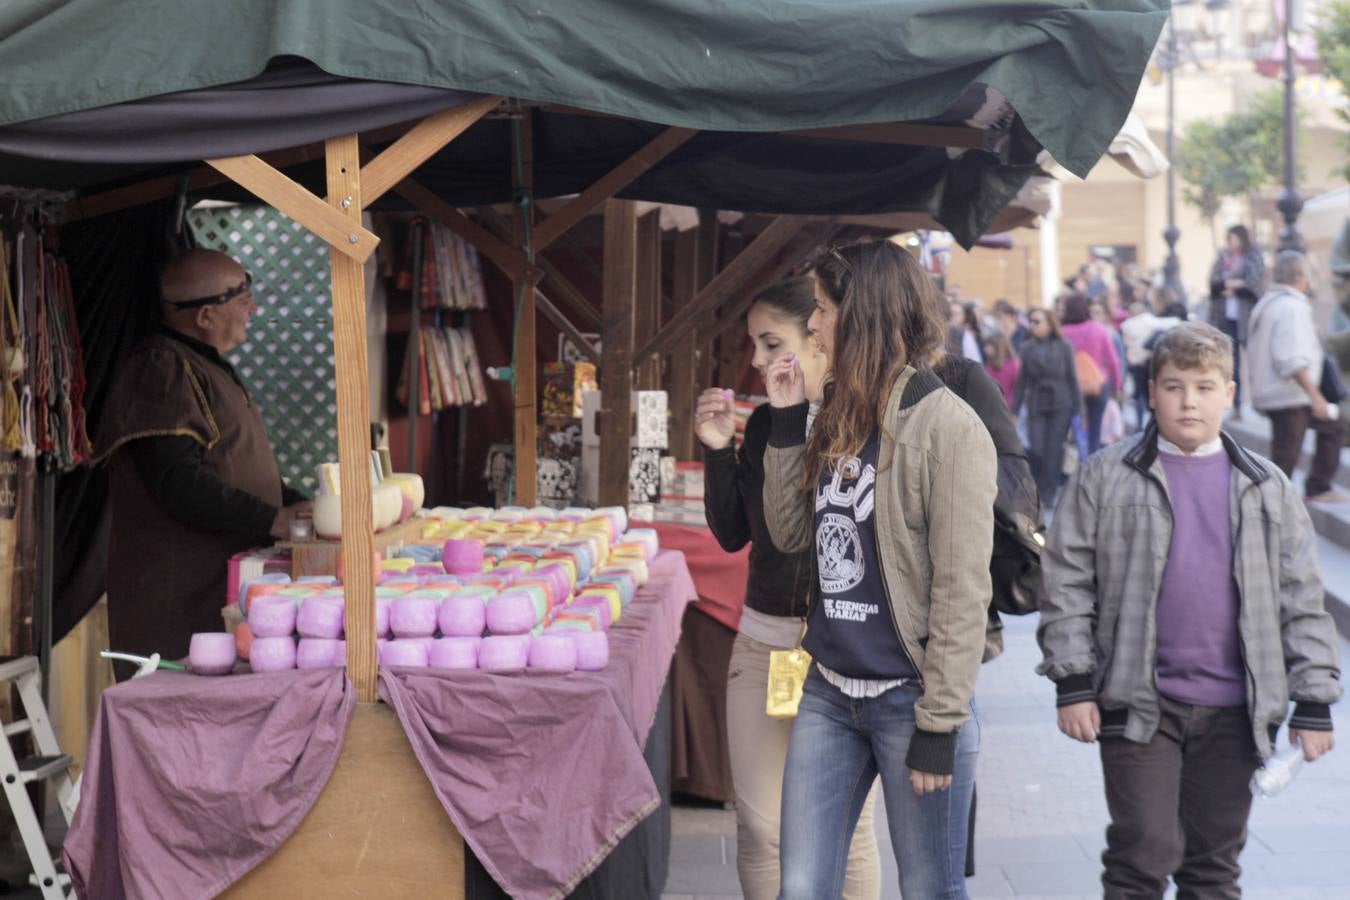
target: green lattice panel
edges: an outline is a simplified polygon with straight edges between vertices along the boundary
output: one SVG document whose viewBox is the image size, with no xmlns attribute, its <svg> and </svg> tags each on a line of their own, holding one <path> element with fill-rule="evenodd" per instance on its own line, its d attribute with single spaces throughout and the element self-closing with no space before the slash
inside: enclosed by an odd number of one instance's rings
<svg viewBox="0 0 1350 900">
<path fill-rule="evenodd" d="M 306 229 L 270 207 L 261 204 L 191 210 L 188 219 L 199 246 L 228 252 L 242 263 L 253 276 L 255 296 L 261 307 L 249 326 L 249 340 L 230 357 L 262 411 L 281 472 L 291 485 L 313 494 L 317 486 L 315 474 L 318 463 L 337 459 L 336 396 L 327 245 Z"/>
</svg>

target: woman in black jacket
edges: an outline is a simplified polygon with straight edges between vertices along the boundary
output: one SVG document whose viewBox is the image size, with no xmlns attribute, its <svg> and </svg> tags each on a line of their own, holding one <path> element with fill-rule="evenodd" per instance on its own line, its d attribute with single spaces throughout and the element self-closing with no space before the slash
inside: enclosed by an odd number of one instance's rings
<svg viewBox="0 0 1350 900">
<path fill-rule="evenodd" d="M 1261 253 L 1252 243 L 1246 226 L 1237 223 L 1226 231 L 1225 246 L 1218 254 L 1210 273 L 1210 292 L 1209 323 L 1233 339 L 1234 359 L 1234 381 L 1238 385 L 1234 401 L 1235 414 L 1241 416 L 1241 348 L 1246 344 L 1248 323 L 1252 310 L 1264 292 L 1265 278 L 1265 264 Z"/>
<path fill-rule="evenodd" d="M 1021 366 L 1014 393 L 1013 415 L 1019 415 L 1024 404 L 1028 412 L 1028 454 L 1043 508 L 1051 509 L 1061 481 L 1063 452 L 1073 416 L 1081 410 L 1083 402 L 1078 381 L 1073 348 L 1060 334 L 1058 321 L 1054 313 L 1047 309 L 1033 309 L 1029 317 L 1033 337 L 1023 344 Z"/>
<path fill-rule="evenodd" d="M 746 900 L 770 900 L 778 896 L 780 885 L 779 848 L 781 789 L 792 722 L 773 719 L 765 714 L 770 651 L 795 647 L 802 633 L 813 575 L 813 551 L 785 554 L 774 548 L 763 514 L 763 459 L 770 428 L 769 406 L 762 405 L 750 416 L 739 455 L 733 445 L 735 428 L 732 392 L 713 387 L 700 395 L 695 420 L 696 433 L 704 447 L 706 521 L 722 547 L 731 553 L 751 544 L 745 606 L 730 660 L 727 694 L 728 741 L 737 811 L 737 868 Z M 805 377 L 808 399 L 820 399 L 826 361 L 809 336 L 805 325 L 815 307 L 813 278 L 803 277 L 781 282 L 758 295 L 746 318 L 755 350 L 753 364 L 762 374 L 774 360 L 795 353 Z M 874 795 L 869 795 L 854 834 L 848 857 L 844 896 L 850 900 L 873 900 L 880 894 L 880 866 L 873 815 Z"/>
</svg>

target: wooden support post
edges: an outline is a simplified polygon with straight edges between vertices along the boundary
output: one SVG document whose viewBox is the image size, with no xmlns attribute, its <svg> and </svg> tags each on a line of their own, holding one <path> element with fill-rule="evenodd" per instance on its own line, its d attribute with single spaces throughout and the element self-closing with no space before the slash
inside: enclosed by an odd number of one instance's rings
<svg viewBox="0 0 1350 900">
<path fill-rule="evenodd" d="M 355 685 L 360 702 L 377 701 L 377 661 L 370 464 L 366 300 L 363 264 L 335 246 L 331 253 L 334 333 L 337 385 L 339 463 L 341 481 L 342 549 L 345 562 L 346 636 L 348 677 Z M 356 134 L 327 140 L 327 193 L 334 210 L 354 229 L 360 226 L 362 211 L 359 150 Z"/>
<path fill-rule="evenodd" d="M 801 216 L 782 215 L 778 217 L 720 272 L 709 283 L 690 304 L 681 309 L 657 336 L 638 349 L 638 356 L 668 351 L 675 341 L 742 288 L 753 275 L 806 225 L 809 219 Z"/>
<path fill-rule="evenodd" d="M 637 287 L 635 311 L 635 344 L 644 344 L 655 335 L 660 325 L 661 269 L 661 244 L 660 211 L 654 210 L 638 219 L 637 244 Z M 659 390 L 661 383 L 662 357 L 655 354 L 635 360 L 637 375 L 638 390 Z"/>
<path fill-rule="evenodd" d="M 636 206 L 632 201 L 609 200 L 604 215 L 604 278 L 602 324 L 602 360 L 600 374 L 602 397 L 598 498 L 601 505 L 628 505 L 628 476 L 631 460 L 630 445 L 632 404 L 634 317 L 637 288 L 637 229 Z"/>
<path fill-rule="evenodd" d="M 523 271 L 513 275 L 517 298 L 515 327 L 514 402 L 515 501 L 517 505 L 532 507 L 536 504 L 537 440 L 538 415 L 537 406 L 536 297 L 533 283 Z M 513 179 L 516 197 L 526 200 L 515 205 L 516 246 L 525 251 L 527 265 L 534 265 L 533 239 L 527 247 L 526 234 L 532 234 L 534 221 L 532 111 L 527 110 L 522 119 L 511 124 L 520 131 L 516 146 L 520 155 L 513 162 Z"/>
<path fill-rule="evenodd" d="M 721 229 L 717 209 L 701 208 L 699 212 L 699 224 L 697 252 L 698 258 L 696 286 L 700 293 L 719 272 L 722 265 L 721 240 Z M 694 348 L 696 373 L 696 387 L 699 391 L 714 385 L 714 378 L 716 362 L 716 340 L 705 330 L 701 333 L 696 329 L 690 332 L 689 339 Z"/>
<path fill-rule="evenodd" d="M 670 355 L 669 404 L 671 416 L 670 441 L 671 453 L 680 461 L 694 460 L 698 451 L 694 430 L 694 410 L 698 394 L 703 388 L 698 379 L 699 370 L 696 364 L 695 334 L 691 332 L 674 345 Z M 674 248 L 673 297 L 677 311 L 693 299 L 697 289 L 699 231 L 691 229 L 676 235 Z"/>
</svg>

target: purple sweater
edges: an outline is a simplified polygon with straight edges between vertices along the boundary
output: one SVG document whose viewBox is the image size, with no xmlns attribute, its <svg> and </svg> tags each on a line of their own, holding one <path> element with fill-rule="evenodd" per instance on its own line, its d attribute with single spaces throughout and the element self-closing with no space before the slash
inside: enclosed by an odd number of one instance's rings
<svg viewBox="0 0 1350 900">
<path fill-rule="evenodd" d="M 1061 329 L 1062 337 L 1071 344 L 1076 352 L 1081 351 L 1090 355 L 1105 376 L 1111 380 L 1112 390 L 1121 390 L 1124 384 L 1121 360 L 1115 349 L 1114 342 L 1109 331 L 1095 320 L 1089 320 L 1079 323 L 1062 325 Z"/>
<path fill-rule="evenodd" d="M 1240 706 L 1246 703 L 1246 680 L 1238 627 L 1240 601 L 1233 573 L 1234 554 L 1230 520 L 1230 459 L 1223 451 L 1206 456 L 1186 457 L 1160 451 L 1159 458 L 1165 471 L 1173 514 L 1173 534 L 1157 602 L 1157 644 L 1156 683 L 1160 693 L 1179 702 L 1207 706 Z"/>
</svg>

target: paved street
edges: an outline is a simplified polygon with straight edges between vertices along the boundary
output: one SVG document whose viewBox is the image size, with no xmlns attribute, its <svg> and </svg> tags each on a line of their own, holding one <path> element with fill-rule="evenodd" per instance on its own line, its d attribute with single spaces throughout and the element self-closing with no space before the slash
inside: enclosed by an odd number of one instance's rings
<svg viewBox="0 0 1350 900">
<path fill-rule="evenodd" d="M 977 876 L 968 882 L 971 898 L 1015 897 L 1060 900 L 1099 897 L 1099 856 L 1104 840 L 1106 813 L 1096 748 L 1073 742 L 1059 734 L 1055 725 L 1053 684 L 1033 673 L 1039 655 L 1034 642 L 1035 617 L 1006 620 L 1006 654 L 983 669 L 976 697 L 984 729 L 978 781 Z M 1350 738 L 1350 705 L 1343 701 L 1334 711 L 1343 746 L 1304 771 L 1280 798 L 1256 801 L 1249 842 L 1243 856 L 1245 897 L 1261 900 L 1341 900 L 1350 897 Z M 676 809 L 673 852 L 665 900 L 729 900 L 740 896 L 735 870 L 734 814 L 728 811 Z M 885 825 L 878 834 L 885 868 L 883 898 L 900 898 Z M 1350 660 L 1350 643 L 1342 641 L 1342 661 Z"/>
</svg>

